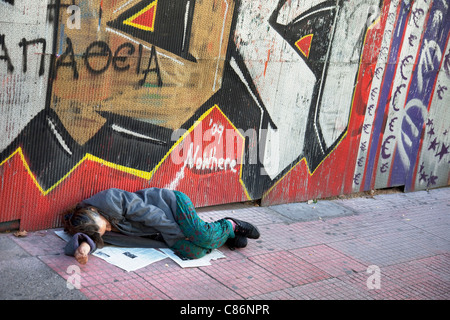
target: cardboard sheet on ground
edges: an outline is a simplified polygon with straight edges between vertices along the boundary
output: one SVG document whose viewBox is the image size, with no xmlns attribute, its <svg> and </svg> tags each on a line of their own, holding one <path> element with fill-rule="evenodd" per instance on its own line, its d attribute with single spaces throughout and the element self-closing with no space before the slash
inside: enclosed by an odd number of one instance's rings
<svg viewBox="0 0 450 320">
<path fill-rule="evenodd" d="M 183 268 L 207 266 L 211 264 L 210 261 L 226 257 L 223 253 L 216 249 L 207 255 L 199 259 L 189 260 L 184 260 L 177 256 L 171 249 L 163 248 L 159 249 L 145 248 L 129 248 L 105 245 L 105 247 L 101 249 L 97 249 L 92 255 L 102 259 L 128 272 L 137 270 L 158 261 L 168 258 L 170 258 Z M 62 230 L 59 230 L 54 233 L 65 241 L 70 241 L 71 236 Z"/>
</svg>

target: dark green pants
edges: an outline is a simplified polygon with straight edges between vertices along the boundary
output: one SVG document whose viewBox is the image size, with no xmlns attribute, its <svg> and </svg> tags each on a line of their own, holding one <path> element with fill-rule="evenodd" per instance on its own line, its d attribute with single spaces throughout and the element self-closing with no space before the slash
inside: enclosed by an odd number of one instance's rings
<svg viewBox="0 0 450 320">
<path fill-rule="evenodd" d="M 201 219 L 196 212 L 195 208 L 190 198 L 183 193 L 178 191 L 174 191 L 177 199 L 177 210 L 175 218 L 186 238 L 186 239 L 177 241 L 170 249 L 174 250 L 180 257 L 192 259 L 201 258 L 212 250 L 220 247 L 225 244 L 228 238 L 233 238 L 235 237 L 231 222 L 225 219 L 223 219 L 213 222 L 206 222 Z"/>
</svg>

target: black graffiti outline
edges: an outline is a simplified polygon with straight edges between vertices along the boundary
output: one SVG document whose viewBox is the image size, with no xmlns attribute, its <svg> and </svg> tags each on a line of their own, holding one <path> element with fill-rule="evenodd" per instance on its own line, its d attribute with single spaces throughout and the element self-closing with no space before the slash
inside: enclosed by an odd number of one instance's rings
<svg viewBox="0 0 450 320">
<path fill-rule="evenodd" d="M 115 52 L 112 61 L 113 67 L 116 71 L 120 72 L 124 72 L 130 69 L 130 64 L 127 64 L 123 66 L 118 66 L 116 61 L 119 61 L 124 64 L 127 58 L 126 56 L 120 56 L 119 54 L 123 49 L 128 48 L 128 55 L 130 56 L 134 54 L 135 50 L 136 50 L 134 45 L 133 45 L 129 42 L 125 42 L 118 47 Z M 139 46 L 140 52 L 140 57 L 142 54 L 142 45 Z"/>
<path fill-rule="evenodd" d="M 126 42 L 119 45 L 113 53 L 108 43 L 101 41 L 94 41 L 88 45 L 82 56 L 84 60 L 84 64 L 89 72 L 96 75 L 104 74 L 112 65 L 115 71 L 122 72 L 128 71 L 131 67 L 129 63 L 122 66 L 118 65 L 118 63 L 124 64 L 129 56 L 133 55 L 136 50 L 135 46 L 131 42 Z M 150 55 L 147 67 L 141 70 L 141 65 L 143 58 L 143 47 L 140 43 L 138 47 L 138 57 L 136 70 L 136 74 L 144 74 L 143 78 L 138 81 L 138 85 L 142 86 L 146 83 L 149 73 L 155 73 L 157 77 L 157 83 L 158 87 L 162 87 L 163 83 L 155 46 L 152 46 L 150 50 Z M 56 60 L 56 71 L 61 67 L 70 67 L 73 71 L 73 79 L 78 81 L 79 77 L 78 66 L 75 56 L 73 44 L 70 37 L 66 37 L 66 48 L 64 53 Z M 104 66 L 98 69 L 94 68 L 88 60 L 92 57 L 104 57 L 107 59 Z M 126 52 L 128 56 L 120 54 L 125 50 L 128 49 Z"/>
<path fill-rule="evenodd" d="M 23 62 L 23 73 L 27 73 L 28 46 L 31 45 L 38 44 L 42 44 L 42 49 L 40 65 L 39 72 L 38 71 L 39 76 L 40 76 L 44 75 L 45 71 L 45 61 L 46 45 L 46 41 L 44 38 L 40 38 L 28 41 L 27 42 L 26 38 L 22 38 L 21 42 L 19 44 L 20 47 L 23 47 L 23 56 L 22 54 Z"/>
<path fill-rule="evenodd" d="M 106 22 L 106 26 L 126 35 L 138 40 L 167 51 L 181 58 L 191 62 L 197 62 L 190 49 L 191 41 L 192 27 L 194 23 L 194 12 L 196 1 L 189 0 L 169 1 L 161 1 L 158 5 L 158 13 L 154 20 L 154 26 L 155 30 L 152 32 L 123 23 L 149 6 L 154 0 L 139 0 L 131 4 L 132 1 L 127 2 L 132 6 L 121 6 L 118 10 L 118 15 L 109 21 Z"/>
<path fill-rule="evenodd" d="M 45 38 L 39 38 L 31 40 L 27 40 L 26 38 L 22 38 L 18 45 L 20 47 L 21 47 L 23 52 L 22 57 L 22 69 L 23 73 L 27 73 L 28 57 L 28 46 L 31 45 L 42 44 L 42 49 L 39 70 L 37 75 L 42 76 L 45 74 L 45 59 L 47 44 Z M 4 54 L 0 56 L 0 60 L 6 61 L 7 65 L 7 69 L 9 73 L 13 73 L 15 69 L 10 57 L 8 49 L 5 42 L 6 36 L 5 34 L 0 34 L 0 47 Z"/>
<path fill-rule="evenodd" d="M 158 87 L 162 87 L 163 85 L 158 61 L 156 51 L 154 46 L 152 46 L 151 49 L 151 53 L 149 58 L 148 63 L 147 69 L 142 71 L 143 75 L 144 73 L 144 78 L 139 81 L 139 85 L 142 86 L 145 84 L 148 74 L 152 72 L 155 72 L 157 76 L 158 82 Z M 155 68 L 151 68 L 153 58 L 154 60 L 155 58 Z"/>
<path fill-rule="evenodd" d="M 4 34 L 0 35 L 0 45 L 1 49 L 4 53 L 5 54 L 0 56 L 0 61 L 3 60 L 5 60 L 7 64 L 8 72 L 12 73 L 14 71 L 14 67 L 12 63 L 9 55 L 8 50 L 5 43 L 5 35 Z"/>
<path fill-rule="evenodd" d="M 117 49 L 115 53 L 118 53 L 118 59 L 114 60 L 114 56 L 109 64 L 106 60 L 106 63 L 110 66 L 114 67 L 116 71 L 125 71 L 130 69 L 130 65 L 126 62 L 127 56 L 127 52 L 131 52 L 126 50 L 127 47 L 125 47 L 121 50 Z M 148 73 L 156 70 L 149 68 L 152 63 L 151 58 L 149 61 L 149 67 L 141 72 L 145 75 L 143 82 L 141 79 L 141 82 L 145 83 L 145 80 Z M 76 63 L 80 61 L 75 61 L 72 65 L 69 57 L 65 56 L 67 60 L 61 60 L 69 64 L 67 65 L 72 68 L 77 67 Z M 140 64 L 141 60 L 139 60 L 137 65 L 136 72 L 138 75 L 141 71 Z M 142 57 L 142 49 L 143 49 L 142 45 L 139 45 L 139 49 Z M 110 55 L 106 54 L 105 57 L 110 59 Z M 97 72 L 101 72 L 101 68 L 97 70 Z M 77 46 L 77 43 L 74 42 L 74 45 Z M 372 110 L 373 106 L 372 104 L 370 111 Z M 59 67 L 64 66 L 60 64 Z M 60 7 L 63 7 L 62 3 Z M 58 39 L 55 36 L 54 39 Z M 57 52 L 55 49 L 53 52 Z M 91 50 L 90 53 L 94 53 Z M 73 52 L 74 47 L 72 47 Z M 89 53 L 87 58 L 89 58 Z M 117 64 L 114 63 L 117 62 Z M 54 66 L 54 64 L 51 65 Z M 51 88 L 51 86 L 48 87 Z M 119 56 L 120 53 L 120 58 Z"/>
<path fill-rule="evenodd" d="M 75 56 L 71 39 L 68 37 L 66 37 L 66 49 L 64 53 L 57 59 L 56 64 L 55 71 L 56 69 L 56 73 L 60 67 L 71 67 L 73 72 L 73 77 L 76 81 L 79 77 L 79 75 L 75 58 Z M 64 62 L 64 61 L 66 57 L 69 57 L 70 61 L 68 62 Z"/>
<path fill-rule="evenodd" d="M 49 0 L 49 4 L 47 6 L 47 21 L 50 23 L 57 23 L 58 19 L 54 19 L 59 15 L 59 10 L 65 8 L 67 8 L 72 5 L 76 5 L 75 0 L 71 0 L 70 3 L 61 3 L 61 0 Z M 57 29 L 56 27 L 55 30 Z"/>
<path fill-rule="evenodd" d="M 102 41 L 94 41 L 87 47 L 85 52 L 83 56 L 86 68 L 92 73 L 95 74 L 101 74 L 105 72 L 109 67 L 111 65 L 112 59 L 112 52 L 109 46 L 106 42 Z M 106 63 L 102 68 L 98 69 L 94 69 L 91 65 L 89 61 L 90 56 L 91 57 L 107 57 L 107 61 Z M 96 47 L 97 47 L 102 51 L 97 51 L 91 52 L 91 50 Z"/>
</svg>

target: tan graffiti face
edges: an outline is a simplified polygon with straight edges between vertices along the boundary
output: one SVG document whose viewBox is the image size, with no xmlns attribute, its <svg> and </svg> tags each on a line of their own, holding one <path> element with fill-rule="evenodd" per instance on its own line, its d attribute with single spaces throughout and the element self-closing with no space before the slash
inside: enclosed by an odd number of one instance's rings
<svg viewBox="0 0 450 320">
<path fill-rule="evenodd" d="M 231 24 L 234 2 L 230 0 L 214 1 L 195 1 L 184 1 L 182 8 L 178 8 L 177 15 L 168 16 L 172 7 L 159 10 L 167 2 L 149 1 L 92 1 L 80 3 L 81 20 L 80 28 L 69 28 L 66 21 L 71 15 L 61 8 L 58 42 L 59 46 L 56 77 L 53 83 L 51 107 L 57 114 L 72 137 L 80 144 L 85 144 L 107 121 L 100 113 L 106 112 L 141 120 L 171 129 L 178 128 L 193 115 L 196 110 L 216 92 L 220 89 Z M 157 38 L 151 36 L 157 33 L 162 24 L 166 30 L 172 30 L 172 35 L 163 30 Z M 178 48 L 166 44 L 181 39 Z M 177 1 L 172 1 L 172 6 L 178 6 Z M 156 25 L 151 22 L 156 16 Z"/>
</svg>

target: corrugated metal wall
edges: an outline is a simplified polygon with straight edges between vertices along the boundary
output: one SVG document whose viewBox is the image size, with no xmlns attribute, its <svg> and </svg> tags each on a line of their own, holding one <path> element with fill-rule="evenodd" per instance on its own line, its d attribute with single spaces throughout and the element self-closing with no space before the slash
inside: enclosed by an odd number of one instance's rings
<svg viewBox="0 0 450 320">
<path fill-rule="evenodd" d="M 33 230 L 60 225 L 61 212 L 100 190 L 112 187 L 133 190 L 154 186 L 180 190 L 189 195 L 197 206 L 202 206 L 261 199 L 263 205 L 291 202 L 403 185 L 407 192 L 449 185 L 450 116 L 448 107 L 450 82 L 449 1 L 401 0 L 312 0 L 114 0 L 110 1 L 90 0 L 58 1 L 2 0 L 0 4 L 0 133 L 0 223 L 19 220 L 22 229 Z"/>
</svg>

